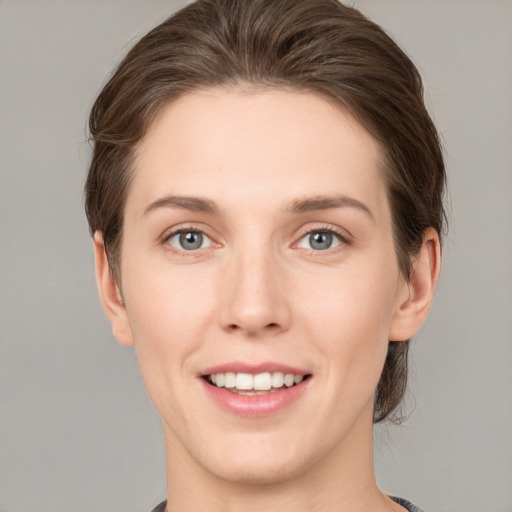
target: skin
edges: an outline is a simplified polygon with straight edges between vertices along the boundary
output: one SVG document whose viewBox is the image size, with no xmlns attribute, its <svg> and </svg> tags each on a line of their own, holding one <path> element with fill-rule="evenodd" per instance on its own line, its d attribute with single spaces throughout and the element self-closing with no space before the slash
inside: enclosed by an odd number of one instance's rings
<svg viewBox="0 0 512 512">
<path fill-rule="evenodd" d="M 380 166 L 381 154 L 377 143 L 350 115 L 323 98 L 309 93 L 241 88 L 236 90 L 205 90 L 190 94 L 165 107 L 140 144 L 125 212 L 120 283 L 115 283 L 109 271 L 100 232 L 95 237 L 97 280 L 104 307 L 119 342 L 136 347 L 146 387 L 163 420 L 168 463 L 168 509 L 174 511 L 399 511 L 404 509 L 379 492 L 373 470 L 372 439 L 373 396 L 383 367 L 389 340 L 406 340 L 416 333 L 428 313 L 439 271 L 440 251 L 436 231 L 427 229 L 420 253 L 413 259 L 413 276 L 407 283 L 399 271 L 392 233 L 391 214 Z M 246 418 L 221 409 L 209 398 L 198 375 L 203 369 L 230 361 L 253 362 L 272 361 L 307 369 L 312 375 L 301 398 L 269 417 Z M 203 247 L 186 252 L 174 234 L 179 230 L 205 232 Z M 162 199 L 171 197 L 202 198 L 214 206 L 214 211 L 198 211 Z M 311 247 L 310 232 L 333 232 L 333 245 L 323 251 Z M 292 207 L 301 201 L 333 196 L 346 198 L 338 206 L 309 202 L 305 212 Z"/>
</svg>

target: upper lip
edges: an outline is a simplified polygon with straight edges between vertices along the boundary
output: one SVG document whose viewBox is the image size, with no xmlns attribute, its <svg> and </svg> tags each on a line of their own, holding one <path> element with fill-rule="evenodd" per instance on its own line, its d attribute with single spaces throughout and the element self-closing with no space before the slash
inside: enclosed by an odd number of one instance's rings
<svg viewBox="0 0 512 512">
<path fill-rule="evenodd" d="M 225 373 L 229 372 L 236 373 L 246 373 L 255 375 L 266 372 L 282 372 L 286 374 L 303 375 L 307 375 L 311 373 L 305 369 L 289 365 L 276 362 L 249 363 L 241 362 L 229 362 L 210 367 L 200 372 L 200 376 L 202 377 L 219 373 Z"/>
</svg>

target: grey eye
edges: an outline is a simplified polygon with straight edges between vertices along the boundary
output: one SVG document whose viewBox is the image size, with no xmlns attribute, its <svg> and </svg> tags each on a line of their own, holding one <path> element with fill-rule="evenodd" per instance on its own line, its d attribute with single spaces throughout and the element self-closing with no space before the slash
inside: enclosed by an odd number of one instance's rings
<svg viewBox="0 0 512 512">
<path fill-rule="evenodd" d="M 180 231 L 171 236 L 168 240 L 169 244 L 179 249 L 187 251 L 192 251 L 206 247 L 210 244 L 211 240 L 204 234 L 202 232 L 190 230 L 191 231 Z"/>
<path fill-rule="evenodd" d="M 339 236 L 331 232 L 327 231 L 314 231 L 305 235 L 299 242 L 298 246 L 302 248 L 311 249 L 316 251 L 320 251 L 329 249 L 340 245 L 341 241 Z"/>
</svg>

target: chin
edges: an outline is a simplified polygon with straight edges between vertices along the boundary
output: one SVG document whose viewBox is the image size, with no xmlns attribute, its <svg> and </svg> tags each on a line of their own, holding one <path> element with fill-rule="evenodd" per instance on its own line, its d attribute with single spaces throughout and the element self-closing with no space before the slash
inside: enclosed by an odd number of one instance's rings
<svg viewBox="0 0 512 512">
<path fill-rule="evenodd" d="M 304 471 L 304 467 L 296 462 L 285 462 L 282 460 L 275 460 L 271 461 L 265 461 L 255 465 L 244 461 L 233 464 L 224 464 L 210 468 L 210 472 L 222 480 L 243 485 L 257 485 L 266 486 L 284 483 L 292 479 L 300 474 Z"/>
<path fill-rule="evenodd" d="M 289 435 L 287 439 L 260 440 L 248 439 L 244 442 L 233 442 L 227 454 L 212 453 L 202 461 L 202 465 L 211 474 L 225 481 L 239 484 L 256 485 L 265 485 L 280 484 L 295 478 L 309 470 L 314 464 L 315 460 L 308 456 L 308 449 L 302 441 Z"/>
</svg>

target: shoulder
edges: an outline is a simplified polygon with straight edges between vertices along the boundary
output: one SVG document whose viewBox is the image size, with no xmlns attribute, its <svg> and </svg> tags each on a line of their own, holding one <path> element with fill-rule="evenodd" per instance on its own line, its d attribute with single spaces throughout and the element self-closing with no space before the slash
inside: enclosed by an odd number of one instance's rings
<svg viewBox="0 0 512 512">
<path fill-rule="evenodd" d="M 407 511 L 412 512 L 424 512 L 423 510 L 409 501 L 403 498 L 398 497 L 390 496 L 391 499 L 400 505 L 404 507 Z M 159 511 L 155 511 L 153 512 L 157 512 Z"/>
<path fill-rule="evenodd" d="M 165 512 L 166 505 L 166 501 L 163 501 L 152 510 L 152 512 Z"/>
</svg>

